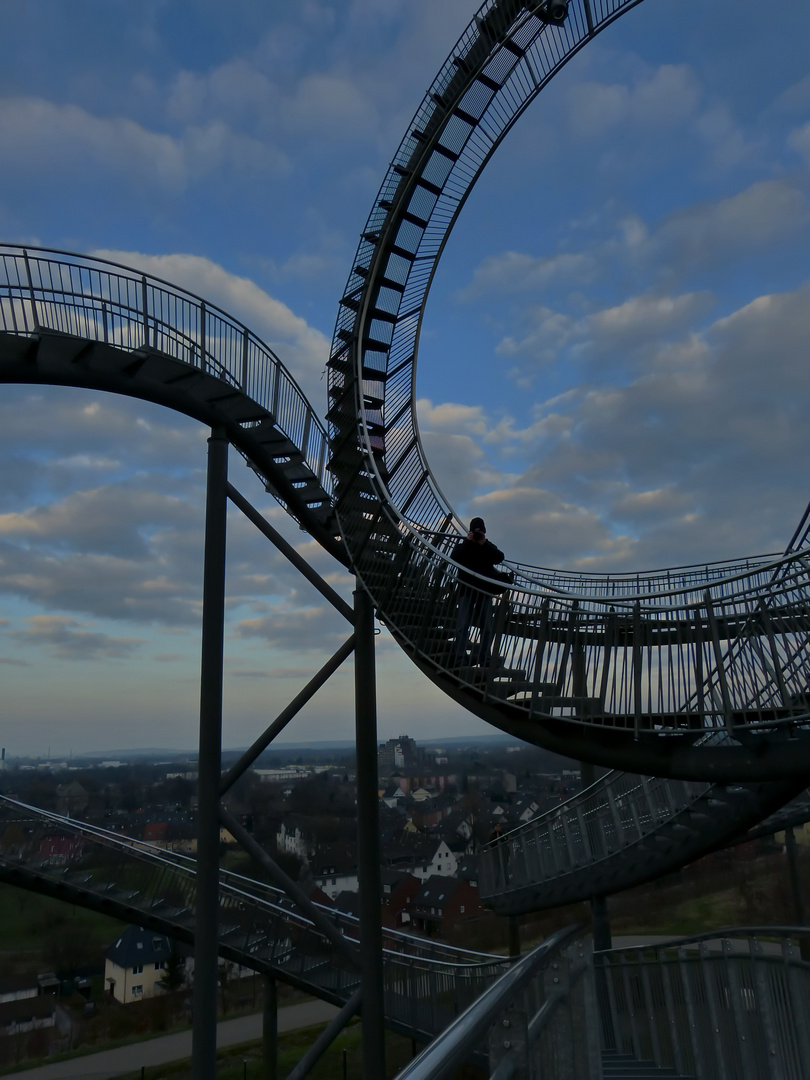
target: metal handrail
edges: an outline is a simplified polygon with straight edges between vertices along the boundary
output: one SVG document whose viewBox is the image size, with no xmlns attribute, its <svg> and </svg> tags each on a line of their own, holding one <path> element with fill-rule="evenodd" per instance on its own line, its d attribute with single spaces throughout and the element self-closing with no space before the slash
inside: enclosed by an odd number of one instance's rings
<svg viewBox="0 0 810 1080">
<path fill-rule="evenodd" d="M 126 333 L 132 345 L 148 346 L 220 377 L 256 401 L 272 415 L 280 431 L 296 444 L 325 492 L 332 492 L 332 477 L 326 466 L 327 431 L 295 380 L 273 351 L 239 320 L 190 291 L 110 260 L 28 245 L 2 244 L 0 248 L 0 331 L 29 336 L 47 330 L 70 332 L 80 328 L 84 338 L 117 345 Z"/>
<path fill-rule="evenodd" d="M 507 972 L 491 986 L 425 1049 L 397 1074 L 396 1080 L 441 1080 L 466 1059 L 481 1042 L 489 1028 L 506 1007 L 537 975 L 538 970 L 582 934 L 582 924 L 576 924 L 556 932 L 529 953 L 517 960 Z"/>
<path fill-rule="evenodd" d="M 810 927 L 757 927 L 728 928 L 658 943 L 600 951 L 593 956 L 605 1047 L 700 1080 L 735 1077 L 741 1080 L 806 1080 L 810 1069 L 810 969 L 795 941 L 800 940 L 804 948 Z"/>
<path fill-rule="evenodd" d="M 754 925 L 738 927 L 726 927 L 687 936 L 674 936 L 663 941 L 657 941 L 653 944 L 645 944 L 617 946 L 604 950 L 594 950 L 594 958 L 605 957 L 613 954 L 642 953 L 651 949 L 662 950 L 686 947 L 703 943 L 744 938 L 778 938 L 799 939 L 810 938 L 810 926 L 788 925 Z"/>
<path fill-rule="evenodd" d="M 506 727 L 536 721 L 531 738 L 558 751 L 565 741 L 546 734 L 550 721 L 564 721 L 565 732 L 602 733 L 602 761 L 625 769 L 668 756 L 658 735 L 678 740 L 683 773 L 719 754 L 711 743 L 693 751 L 696 730 L 767 732 L 777 727 L 790 728 L 801 744 L 782 767 L 807 758 L 807 655 L 810 650 L 810 550 L 791 550 L 781 557 L 765 556 L 641 574 L 571 574 L 513 563 L 516 580 L 495 614 L 498 660 L 486 674 L 465 669 L 466 641 L 453 642 L 455 567 L 451 545 L 467 532 L 434 481 L 420 440 L 413 396 L 416 356 L 427 297 L 443 248 L 469 193 L 502 139 L 549 80 L 595 35 L 637 4 L 638 0 L 572 0 L 564 26 L 547 26 L 539 9 L 510 0 L 487 0 L 467 27 L 426 94 L 393 159 L 363 231 L 338 315 L 329 365 L 330 425 L 337 515 L 355 569 L 395 637 L 426 671 L 443 673 L 482 718 L 504 717 Z M 758 766 L 745 747 L 722 747 L 727 775 L 735 758 L 744 759 L 750 776 Z M 639 744 L 632 752 L 623 740 L 629 729 Z M 807 544 L 800 527 L 794 541 Z"/>
<path fill-rule="evenodd" d="M 0 794 L 0 806 L 51 824 L 62 831 L 86 837 L 113 850 L 147 863 L 152 867 L 163 867 L 192 880 L 196 874 L 196 859 L 179 852 L 167 851 L 148 842 L 126 836 L 22 802 Z M 383 937 L 400 947 L 384 946 L 385 955 L 393 962 L 418 956 L 419 962 L 427 967 L 434 965 L 466 971 L 473 971 L 504 963 L 508 958 L 500 954 L 486 953 L 415 937 L 404 932 L 385 928 Z M 220 873 L 221 887 L 234 897 L 249 900 L 299 925 L 312 928 L 312 921 L 282 905 L 286 895 L 276 887 L 221 868 Z M 345 926 L 344 934 L 351 941 L 359 944 L 359 920 L 353 915 L 316 903 L 315 907 L 332 920 Z M 424 955 L 431 952 L 445 953 L 445 957 Z"/>
</svg>

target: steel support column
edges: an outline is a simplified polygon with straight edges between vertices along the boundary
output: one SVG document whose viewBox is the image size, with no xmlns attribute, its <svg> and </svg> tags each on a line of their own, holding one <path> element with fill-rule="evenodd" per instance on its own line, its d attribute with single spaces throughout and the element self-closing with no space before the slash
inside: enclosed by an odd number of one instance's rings
<svg viewBox="0 0 810 1080">
<path fill-rule="evenodd" d="M 221 756 L 227 495 L 227 465 L 228 443 L 223 430 L 213 430 L 209 440 L 204 554 L 198 778 L 196 908 L 195 917 L 195 964 L 193 998 L 192 1080 L 215 1080 L 218 973 L 219 797 Z"/>
<path fill-rule="evenodd" d="M 508 916 L 508 941 L 510 962 L 519 959 L 521 954 L 520 933 L 520 928 L 519 917 L 515 915 Z"/>
<path fill-rule="evenodd" d="M 356 725 L 359 907 L 361 948 L 362 1026 L 363 1077 L 367 1080 L 385 1080 L 384 1004 L 381 915 L 381 890 L 378 806 L 376 690 L 374 613 L 370 597 L 361 587 L 354 591 L 355 617 L 355 701 Z"/>
<path fill-rule="evenodd" d="M 596 896 L 591 899 L 591 910 L 594 950 L 599 951 L 612 949 L 612 941 L 607 900 L 605 896 Z"/>
<path fill-rule="evenodd" d="M 263 1021 L 262 1025 L 263 1073 L 264 1080 L 278 1080 L 278 1029 L 277 1006 L 277 984 L 275 978 L 269 974 L 265 974 L 263 981 Z"/>
</svg>

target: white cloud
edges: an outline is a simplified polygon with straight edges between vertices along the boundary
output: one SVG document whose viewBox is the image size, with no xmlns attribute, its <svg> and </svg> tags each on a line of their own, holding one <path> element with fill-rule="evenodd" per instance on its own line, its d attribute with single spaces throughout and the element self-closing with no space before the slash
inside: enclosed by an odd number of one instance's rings
<svg viewBox="0 0 810 1080">
<path fill-rule="evenodd" d="M 687 66 L 666 64 L 639 77 L 633 84 L 580 81 L 571 87 L 566 95 L 566 130 L 579 140 L 610 139 L 618 128 L 625 135 L 634 130 L 662 132 L 674 126 L 682 124 L 696 112 L 701 94 L 699 81 L 693 70 Z"/>
<path fill-rule="evenodd" d="M 127 117 L 107 118 L 97 116 L 76 105 L 55 103 L 35 98 L 0 98 L 0 151 L 7 169 L 17 168 L 51 170 L 63 178 L 72 173 L 94 169 L 99 173 L 110 173 L 146 188 L 159 187 L 172 194 L 183 192 L 190 184 L 224 168 L 240 173 L 274 174 L 287 167 L 286 158 L 275 149 L 253 138 L 236 133 L 220 121 L 189 127 L 178 137 L 148 129 Z"/>
<path fill-rule="evenodd" d="M 704 144 L 709 160 L 715 168 L 725 171 L 737 168 L 764 149 L 764 140 L 748 141 L 726 105 L 719 103 L 709 108 L 696 122 L 695 131 Z"/>
<path fill-rule="evenodd" d="M 324 644 L 334 649 L 348 636 L 348 628 L 339 615 L 329 607 L 307 607 L 294 610 L 285 605 L 279 606 L 267 605 L 267 613 L 261 617 L 241 620 L 234 629 L 236 637 L 246 639 L 257 638 L 273 648 L 298 654 L 323 651 Z"/>
<path fill-rule="evenodd" d="M 185 288 L 196 295 L 218 305 L 227 313 L 240 320 L 270 346 L 298 383 L 317 412 L 325 413 L 326 388 L 322 376 L 329 354 L 330 344 L 325 335 L 312 327 L 285 304 L 275 299 L 248 278 L 231 273 L 213 261 L 203 257 L 185 254 L 149 255 L 138 252 L 116 251 L 101 249 L 90 254 L 115 261 L 153 275 Z"/>
<path fill-rule="evenodd" d="M 133 654 L 143 643 L 143 639 L 115 637 L 101 632 L 86 629 L 85 625 L 71 618 L 52 615 L 38 615 L 25 620 L 26 626 L 25 630 L 12 632 L 8 636 L 27 647 L 47 647 L 56 657 L 74 660 L 95 660 L 118 658 L 125 658 Z"/>
<path fill-rule="evenodd" d="M 788 142 L 789 146 L 803 157 L 807 166 L 810 167 L 810 121 L 802 126 L 791 131 L 788 137 Z"/>
<path fill-rule="evenodd" d="M 692 325 L 713 303 L 713 297 L 706 293 L 692 293 L 679 296 L 665 296 L 647 295 L 632 297 L 621 304 L 596 313 L 587 320 L 587 331 L 590 347 L 603 351 L 607 349 L 631 349 L 641 344 L 653 342 L 659 346 L 662 340 L 674 334 L 680 335 Z"/>
<path fill-rule="evenodd" d="M 534 257 L 522 252 L 508 251 L 498 255 L 488 257 L 475 269 L 471 282 L 457 293 L 458 299 L 464 303 L 496 292 L 511 293 L 519 291 L 541 291 L 547 284 L 573 283 L 578 287 L 592 280 L 599 269 L 596 253 L 562 253 L 548 257 Z"/>
<path fill-rule="evenodd" d="M 32 507 L 20 513 L 0 514 L 0 538 L 24 541 L 28 544 L 51 544 L 128 558 L 143 557 L 148 548 L 144 533 L 147 528 L 158 526 L 186 527 L 199 522 L 199 516 L 184 499 L 135 490 L 122 486 L 74 492 L 59 502 Z"/>
<path fill-rule="evenodd" d="M 659 256 L 674 255 L 684 269 L 716 264 L 740 253 L 746 254 L 764 250 L 792 237 L 808 220 L 808 204 L 804 193 L 786 180 L 766 180 L 757 182 L 736 194 L 712 202 L 700 203 L 673 214 L 663 222 L 650 244 Z"/>
</svg>

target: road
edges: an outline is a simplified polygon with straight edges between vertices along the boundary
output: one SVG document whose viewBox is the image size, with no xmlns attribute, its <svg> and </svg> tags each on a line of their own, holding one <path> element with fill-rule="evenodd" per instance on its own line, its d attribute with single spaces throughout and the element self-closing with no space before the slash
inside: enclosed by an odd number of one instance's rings
<svg viewBox="0 0 810 1080">
<path fill-rule="evenodd" d="M 67 1060 L 44 1065 L 5 1076 L 2 1080 L 109 1080 L 145 1067 L 149 1069 L 191 1056 L 191 1031 L 189 1030 Z M 328 1022 L 338 1010 L 326 1002 L 312 1000 L 280 1008 L 278 1012 L 278 1031 L 283 1032 Z M 260 1013 L 220 1022 L 217 1026 L 217 1047 L 225 1047 L 261 1038 L 262 1017 Z"/>
</svg>

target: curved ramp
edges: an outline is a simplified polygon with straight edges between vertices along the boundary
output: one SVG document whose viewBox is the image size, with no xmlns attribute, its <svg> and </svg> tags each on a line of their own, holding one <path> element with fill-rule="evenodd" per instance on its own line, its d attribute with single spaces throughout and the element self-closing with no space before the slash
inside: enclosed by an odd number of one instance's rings
<svg viewBox="0 0 810 1080">
<path fill-rule="evenodd" d="M 810 555 L 806 530 L 799 530 L 787 554 L 633 575 L 579 575 L 514 564 L 515 587 L 497 606 L 495 654 L 489 668 L 455 667 L 456 571 L 449 553 L 466 531 L 437 487 L 420 442 L 413 395 L 416 355 L 429 289 L 445 243 L 472 186 L 515 121 L 570 57 L 640 0 L 572 0 L 562 25 L 549 24 L 545 6 L 488 0 L 465 30 L 422 101 L 383 182 L 364 229 L 340 307 L 329 364 L 331 470 L 334 475 L 337 514 L 353 567 L 374 599 L 379 615 L 414 662 L 444 690 L 477 715 L 524 740 L 607 766 L 683 778 L 758 780 L 810 772 L 810 655 Z M 706 732 L 723 732 L 722 742 L 705 741 Z"/>
<path fill-rule="evenodd" d="M 296 382 L 272 351 L 244 326 L 213 305 L 168 283 L 107 261 L 36 248 L 0 244 L 0 382 L 36 383 L 82 387 L 141 398 L 183 413 L 211 427 L 221 428 L 264 481 L 267 488 L 312 536 L 341 561 L 346 561 L 343 547 L 337 539 L 327 461 L 327 434 Z"/>
<path fill-rule="evenodd" d="M 196 860 L 0 796 L 0 823 L 5 837 L 0 854 L 0 881 L 72 902 L 189 943 L 193 943 Z M 255 880 L 221 870 L 219 896 L 219 955 L 254 971 L 264 971 L 293 986 L 338 1005 L 344 1005 L 359 986 L 359 972 L 310 921 L 294 911 L 282 892 Z M 460 949 L 393 931 L 384 931 L 384 977 L 386 1025 L 409 1036 L 429 1042 L 508 967 L 507 958 Z M 348 944 L 359 949 L 358 921 L 352 916 L 320 908 Z M 70 854 L 57 861 L 44 853 L 43 838 L 55 835 L 69 839 Z"/>
<path fill-rule="evenodd" d="M 709 852 L 727 846 L 750 830 L 774 814 L 774 832 L 791 816 L 776 813 L 803 790 L 805 782 L 715 785 L 610 772 L 575 797 L 507 834 L 484 851 L 481 858 L 480 887 L 483 900 L 499 914 L 516 915 L 619 892 L 677 870 Z"/>
</svg>

